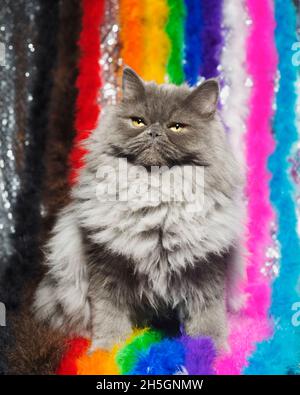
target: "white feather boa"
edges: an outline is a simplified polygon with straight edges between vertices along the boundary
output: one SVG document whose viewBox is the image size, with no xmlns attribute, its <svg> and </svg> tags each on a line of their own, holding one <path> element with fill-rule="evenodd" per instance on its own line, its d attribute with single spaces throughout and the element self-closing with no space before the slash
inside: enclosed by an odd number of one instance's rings
<svg viewBox="0 0 300 395">
<path fill-rule="evenodd" d="M 222 108 L 222 117 L 225 124 L 229 130 L 229 139 L 238 160 L 241 166 L 245 167 L 245 152 L 244 145 L 245 123 L 248 111 L 247 107 L 250 90 L 246 88 L 249 84 L 245 67 L 246 53 L 246 44 L 248 32 L 248 28 L 247 23 L 249 20 L 244 2 L 244 0 L 224 0 L 223 13 L 225 36 L 225 46 L 222 54 L 221 61 L 225 84 L 221 92 Z"/>
<path fill-rule="evenodd" d="M 223 7 L 223 25 L 225 33 L 224 39 L 225 43 L 221 58 L 222 75 L 224 84 L 221 93 L 222 110 L 221 111 L 222 118 L 228 130 L 228 137 L 234 153 L 239 164 L 245 174 L 246 165 L 244 136 L 246 131 L 246 121 L 248 114 L 248 102 L 251 89 L 246 69 L 246 56 L 248 31 L 249 19 L 244 0 L 224 0 Z M 237 253 L 233 263 L 234 269 L 229 279 L 227 287 L 227 300 L 229 311 L 238 311 L 244 303 L 245 297 L 239 289 L 241 279 L 245 277 L 246 255 L 244 239 L 244 235 L 241 235 L 241 239 Z M 246 216 L 246 211 L 244 211 L 244 220 Z"/>
</svg>

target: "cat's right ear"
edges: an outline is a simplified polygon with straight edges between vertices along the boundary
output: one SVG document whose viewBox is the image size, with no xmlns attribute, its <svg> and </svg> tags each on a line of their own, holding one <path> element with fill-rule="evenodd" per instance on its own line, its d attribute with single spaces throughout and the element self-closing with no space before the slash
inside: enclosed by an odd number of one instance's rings
<svg viewBox="0 0 300 395">
<path fill-rule="evenodd" d="M 145 87 L 143 82 L 141 78 L 137 75 L 135 71 L 129 67 L 125 67 L 123 71 L 122 87 L 123 95 L 123 99 L 132 100 L 139 98 L 144 95 L 145 91 Z"/>
<path fill-rule="evenodd" d="M 205 116 L 209 116 L 215 113 L 217 109 L 217 105 L 219 96 L 219 82 L 215 79 L 208 79 L 200 85 L 194 89 L 188 97 L 184 100 L 184 105 L 193 106 L 201 115 Z"/>
</svg>

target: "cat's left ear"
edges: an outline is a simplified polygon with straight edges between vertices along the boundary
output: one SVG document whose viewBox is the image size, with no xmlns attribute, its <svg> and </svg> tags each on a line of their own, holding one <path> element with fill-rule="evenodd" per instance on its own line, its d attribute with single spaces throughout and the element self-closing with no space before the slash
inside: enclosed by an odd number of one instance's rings
<svg viewBox="0 0 300 395">
<path fill-rule="evenodd" d="M 219 95 L 219 82 L 215 79 L 208 79 L 200 85 L 194 89 L 191 93 L 185 100 L 185 104 L 194 107 L 197 112 L 198 110 L 200 114 L 206 116 L 212 115 L 217 110 L 217 106 Z"/>
<path fill-rule="evenodd" d="M 123 71 L 122 89 L 123 93 L 123 99 L 133 100 L 141 97 L 145 93 L 145 89 L 144 84 L 142 80 L 134 70 L 129 67 L 125 67 Z"/>
</svg>

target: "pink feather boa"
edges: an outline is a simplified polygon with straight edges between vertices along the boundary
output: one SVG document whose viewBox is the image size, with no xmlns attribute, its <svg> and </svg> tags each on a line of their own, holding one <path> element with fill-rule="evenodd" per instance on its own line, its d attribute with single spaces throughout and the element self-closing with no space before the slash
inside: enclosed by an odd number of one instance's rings
<svg viewBox="0 0 300 395">
<path fill-rule="evenodd" d="M 277 64 L 277 56 L 274 38 L 275 21 L 272 1 L 246 0 L 249 16 L 252 21 L 247 42 L 247 71 L 253 83 L 249 104 L 249 113 L 247 121 L 246 144 L 247 183 L 246 192 L 248 200 L 247 215 L 248 219 L 247 230 L 248 234 L 246 248 L 249 255 L 247 265 L 247 278 L 242 285 L 243 290 L 247 297 L 245 306 L 238 314 L 230 314 L 229 321 L 229 339 L 230 351 L 219 355 L 216 360 L 215 367 L 217 374 L 241 374 L 243 369 L 247 364 L 247 359 L 255 349 L 256 343 L 268 338 L 272 332 L 272 325 L 267 316 L 271 298 L 270 279 L 260 272 L 266 258 L 265 253 L 267 247 L 270 243 L 270 224 L 273 218 L 273 214 L 269 199 L 269 173 L 267 169 L 267 160 L 274 147 L 274 142 L 271 135 L 270 124 L 274 91 L 274 82 Z"/>
</svg>

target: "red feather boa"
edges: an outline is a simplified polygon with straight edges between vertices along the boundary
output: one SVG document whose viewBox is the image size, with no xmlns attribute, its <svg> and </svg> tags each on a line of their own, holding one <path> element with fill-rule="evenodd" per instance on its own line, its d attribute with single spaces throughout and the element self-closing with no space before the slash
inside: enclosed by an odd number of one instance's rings
<svg viewBox="0 0 300 395">
<path fill-rule="evenodd" d="M 104 12 L 104 0 L 82 0 L 82 29 L 79 40 L 80 56 L 78 67 L 79 71 L 76 83 L 78 91 L 76 106 L 75 128 L 76 132 L 73 148 L 70 155 L 70 172 L 69 179 L 71 186 L 76 182 L 79 170 L 84 164 L 84 157 L 86 153 L 86 149 L 82 146 L 82 142 L 88 137 L 92 130 L 96 127 L 100 112 L 100 107 L 98 97 L 101 86 L 100 53 L 101 32 L 100 27 L 103 20 Z M 86 352 L 89 346 L 89 341 L 82 338 L 77 338 L 70 341 L 68 349 L 61 362 L 56 374 L 63 375 L 77 375 L 77 367 L 76 362 L 79 357 Z"/>
<path fill-rule="evenodd" d="M 104 12 L 104 0 L 82 0 L 82 30 L 80 35 L 79 44 L 81 54 L 78 66 L 79 72 L 76 85 L 78 92 L 76 107 L 76 117 L 75 124 L 76 134 L 73 148 L 70 157 L 70 183 L 75 184 L 78 174 L 78 170 L 84 165 L 84 158 L 86 151 L 82 146 L 82 142 L 87 138 L 92 130 L 96 127 L 100 111 L 100 107 L 98 97 L 101 86 L 101 77 L 99 60 L 101 55 L 100 50 L 100 44 L 101 40 L 100 33 L 100 27 L 103 20 Z"/>
<path fill-rule="evenodd" d="M 77 375 L 77 359 L 87 352 L 89 345 L 89 340 L 82 338 L 77 338 L 70 341 L 68 346 L 68 350 L 63 357 L 60 363 L 60 365 L 57 371 L 57 375 Z"/>
</svg>

